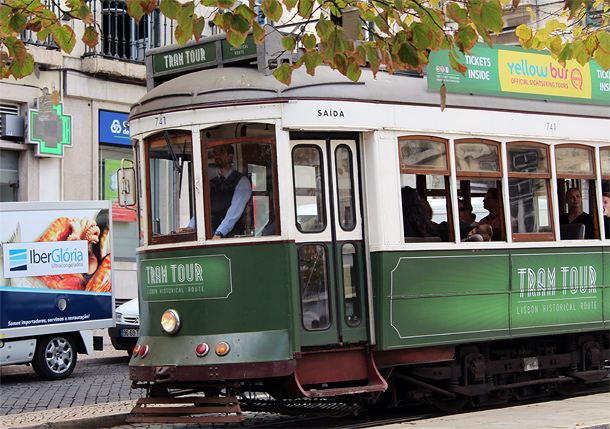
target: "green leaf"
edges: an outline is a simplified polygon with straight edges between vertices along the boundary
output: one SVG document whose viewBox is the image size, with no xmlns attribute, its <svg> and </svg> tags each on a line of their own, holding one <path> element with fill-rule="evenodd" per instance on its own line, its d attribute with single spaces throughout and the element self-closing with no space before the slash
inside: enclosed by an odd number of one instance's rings
<svg viewBox="0 0 610 429">
<path fill-rule="evenodd" d="M 287 8 L 287 11 L 289 11 L 291 10 L 297 5 L 298 1 L 299 0 L 285 0 L 284 2 Z"/>
<path fill-rule="evenodd" d="M 490 30 L 496 33 L 500 33 L 504 27 L 502 4 L 497 0 L 493 1 L 486 1 L 482 2 L 481 9 L 481 25 Z"/>
<path fill-rule="evenodd" d="M 264 40 L 266 34 L 265 30 L 257 21 L 253 21 L 252 24 L 254 42 L 258 44 L 262 44 Z"/>
<path fill-rule="evenodd" d="M 275 76 L 277 80 L 287 85 L 290 85 L 291 81 L 292 68 L 286 63 L 282 63 L 278 68 L 273 71 L 273 75 Z"/>
<path fill-rule="evenodd" d="M 134 19 L 136 23 L 139 23 L 144 14 L 144 11 L 138 0 L 126 0 L 127 10 L 128 14 Z"/>
<path fill-rule="evenodd" d="M 413 41 L 417 47 L 420 51 L 427 49 L 431 44 L 432 39 L 432 35 L 429 27 L 421 23 L 415 22 L 411 27 L 413 37 Z"/>
<path fill-rule="evenodd" d="M 281 18 L 283 13 L 283 9 L 279 1 L 275 0 L 262 0 L 261 4 L 261 8 L 266 17 L 267 17 L 273 21 L 278 22 Z"/>
<path fill-rule="evenodd" d="M 303 35 L 302 40 L 301 40 L 306 50 L 312 50 L 316 49 L 317 41 L 316 37 L 312 34 L 307 34 Z"/>
<path fill-rule="evenodd" d="M 198 42 L 202 35 L 205 28 L 205 20 L 202 16 L 193 20 L 193 30 L 192 28 L 193 33 L 192 34 L 196 41 Z"/>
<path fill-rule="evenodd" d="M 28 53 L 25 60 L 23 64 L 21 64 L 17 61 L 12 61 L 8 69 L 11 74 L 17 79 L 22 78 L 29 75 L 33 72 L 34 68 L 34 64 L 33 57 Z"/>
<path fill-rule="evenodd" d="M 585 66 L 591 57 L 590 52 L 586 48 L 585 44 L 582 40 L 578 39 L 573 41 L 573 54 L 572 52 L 573 57 L 581 66 Z"/>
<path fill-rule="evenodd" d="M 315 28 L 319 38 L 322 40 L 328 40 L 328 39 L 333 31 L 334 31 L 334 27 L 331 22 L 327 20 L 322 16 L 321 16 Z"/>
<path fill-rule="evenodd" d="M 466 70 L 467 72 L 467 67 L 463 64 L 459 62 L 457 58 L 454 54 L 453 52 L 449 52 L 450 64 L 452 68 L 453 69 L 458 72 L 465 76 Z"/>
<path fill-rule="evenodd" d="M 601 49 L 597 49 L 594 53 L 593 57 L 601 68 L 607 71 L 610 69 L 610 54 L 607 52 Z"/>
<path fill-rule="evenodd" d="M 313 76 L 315 75 L 315 71 L 316 67 L 320 66 L 323 62 L 322 57 L 318 52 L 310 52 L 304 54 L 302 58 L 304 59 L 304 63 L 306 67 L 307 73 Z"/>
<path fill-rule="evenodd" d="M 557 35 L 557 36 L 552 37 L 547 40 L 546 45 L 549 50 L 552 54 L 557 55 L 561 52 L 562 46 L 562 41 L 561 37 Z"/>
<path fill-rule="evenodd" d="M 515 33 L 522 43 L 531 39 L 532 37 L 532 30 L 525 25 L 521 24 L 516 28 Z"/>
<path fill-rule="evenodd" d="M 20 13 L 14 13 L 9 19 L 7 25 L 14 31 L 19 33 L 20 32 L 25 28 L 27 21 L 25 17 Z"/>
<path fill-rule="evenodd" d="M 595 35 L 598 41 L 598 48 L 605 52 L 606 54 L 610 54 L 610 34 L 606 31 L 602 29 L 603 30 L 600 30 L 596 31 Z"/>
<path fill-rule="evenodd" d="M 62 26 L 54 26 L 52 29 L 52 33 L 55 41 L 63 51 L 67 53 L 71 53 L 75 45 L 76 41 L 76 36 L 72 28 L 68 25 L 64 25 Z"/>
<path fill-rule="evenodd" d="M 99 35 L 95 28 L 95 26 L 91 25 L 87 25 L 85 29 L 82 39 L 81 39 L 85 44 L 86 45 L 91 48 L 95 48 L 99 41 Z"/>
<path fill-rule="evenodd" d="M 364 46 L 366 53 L 367 59 L 372 72 L 373 72 L 374 76 L 376 75 L 379 69 L 381 63 L 379 55 L 378 48 L 375 44 L 371 42 L 367 42 Z"/>
<path fill-rule="evenodd" d="M 163 14 L 167 17 L 171 19 L 177 19 L 181 8 L 181 4 L 176 0 L 161 0 L 160 5 L 160 9 Z"/>
<path fill-rule="evenodd" d="M 27 59 L 27 52 L 26 48 L 24 44 L 21 40 L 15 37 L 11 36 L 4 39 L 4 44 L 7 48 L 11 57 L 13 57 L 17 60 L 12 62 L 18 62 L 21 67 L 24 66 Z"/>
<path fill-rule="evenodd" d="M 157 1 L 155 0 L 139 0 L 140 5 L 145 13 L 149 14 L 153 12 L 157 7 Z"/>
<path fill-rule="evenodd" d="M 354 82 L 358 81 L 361 75 L 361 69 L 359 65 L 355 62 L 350 62 L 347 68 L 347 72 L 346 75 L 348 78 Z"/>
<path fill-rule="evenodd" d="M 285 50 L 289 51 L 293 51 L 296 47 L 296 39 L 292 36 L 286 36 L 282 38 L 281 43 Z"/>
<path fill-rule="evenodd" d="M 174 33 L 177 43 L 182 46 L 191 39 L 193 33 L 194 17 L 193 15 L 194 11 L 194 6 L 193 2 L 188 2 L 181 5 L 181 9 L 179 12 L 177 20 L 177 25 Z"/>
<path fill-rule="evenodd" d="M 419 65 L 419 54 L 417 50 L 409 43 L 400 43 L 397 48 L 396 54 L 401 62 L 411 65 L 413 68 L 417 68 Z"/>
<path fill-rule="evenodd" d="M 470 26 L 465 26 L 458 29 L 457 33 L 455 35 L 455 42 L 457 46 L 461 52 L 466 52 L 473 48 L 478 38 L 477 34 Z"/>
<path fill-rule="evenodd" d="M 313 9 L 313 1 L 311 0 L 299 0 L 298 5 L 298 14 L 302 17 L 306 19 L 308 19 L 311 17 Z"/>
<path fill-rule="evenodd" d="M 559 26 L 559 21 L 556 19 L 552 19 L 548 21 L 547 21 L 545 25 L 545 30 L 549 33 L 551 33 L 557 30 Z"/>
<path fill-rule="evenodd" d="M 464 23 L 467 19 L 467 11 L 458 4 L 453 2 L 447 4 L 447 13 L 450 19 L 458 23 Z"/>
<path fill-rule="evenodd" d="M 563 48 L 559 54 L 557 59 L 560 64 L 565 64 L 565 62 L 571 59 L 572 59 L 573 49 L 573 45 L 570 43 L 566 43 Z"/>
<path fill-rule="evenodd" d="M 258 15 L 256 12 L 246 5 L 242 3 L 237 6 L 237 8 L 235 8 L 234 13 L 238 13 L 242 15 L 248 22 L 254 22 Z"/>
</svg>

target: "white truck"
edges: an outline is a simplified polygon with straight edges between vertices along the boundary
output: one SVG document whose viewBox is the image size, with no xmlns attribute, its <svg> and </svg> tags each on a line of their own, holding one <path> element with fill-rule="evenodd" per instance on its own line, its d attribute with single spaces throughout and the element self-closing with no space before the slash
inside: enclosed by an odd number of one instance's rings
<svg viewBox="0 0 610 429">
<path fill-rule="evenodd" d="M 19 364 L 31 364 L 35 372 L 43 379 L 54 380 L 66 378 L 72 373 L 77 361 L 77 353 L 92 354 L 94 350 L 102 350 L 102 337 L 93 335 L 95 329 L 102 329 L 115 326 L 111 234 L 111 206 L 109 201 L 77 201 L 72 202 L 30 202 L 0 203 L 0 235 L 2 266 L 0 277 L 0 366 Z"/>
</svg>

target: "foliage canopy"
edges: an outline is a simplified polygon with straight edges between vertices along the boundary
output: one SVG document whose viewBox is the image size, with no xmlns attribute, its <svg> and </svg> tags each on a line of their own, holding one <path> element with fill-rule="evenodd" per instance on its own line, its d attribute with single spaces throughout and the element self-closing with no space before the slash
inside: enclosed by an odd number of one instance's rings
<svg viewBox="0 0 610 429">
<path fill-rule="evenodd" d="M 503 16 L 519 6 L 519 0 L 426 0 L 261 0 L 261 12 L 272 21 L 306 23 L 293 26 L 295 30 L 283 37 L 282 44 L 287 51 L 300 46 L 304 53 L 294 65 L 283 64 L 273 73 L 279 81 L 290 84 L 292 70 L 304 66 L 311 75 L 323 62 L 355 81 L 359 79 L 361 68 L 366 65 L 376 73 L 382 65 L 390 72 L 407 69 L 419 70 L 427 64 L 430 51 L 446 50 L 454 70 L 464 73 L 467 68 L 459 59 L 458 52 L 467 54 L 480 39 L 491 46 L 493 34 L 501 33 L 505 25 Z M 546 12 L 544 28 L 534 28 L 521 24 L 515 31 L 525 49 L 548 50 L 561 64 L 573 58 L 583 66 L 593 57 L 604 70 L 610 69 L 609 0 L 565 0 L 556 11 Z M 175 20 L 175 38 L 181 46 L 193 38 L 199 41 L 207 18 L 226 33 L 228 42 L 237 47 L 242 44 L 251 30 L 257 43 L 262 43 L 265 32 L 257 20 L 258 16 L 254 0 L 242 3 L 231 0 L 200 0 L 182 3 L 176 0 L 126 0 L 128 14 L 138 22 L 158 7 L 167 18 Z M 0 63 L 3 77 L 23 78 L 34 71 L 34 60 L 19 36 L 23 30 L 33 31 L 41 41 L 51 35 L 59 47 L 67 53 L 71 53 L 77 41 L 73 23 L 66 24 L 40 0 L 2 0 L 0 8 Z M 80 0 L 65 0 L 59 14 L 68 14 L 85 25 L 81 41 L 93 49 L 99 42 L 100 27 L 95 21 L 87 2 Z M 212 11 L 209 16 L 197 16 L 198 9 Z M 534 19 L 541 11 L 528 8 Z"/>
</svg>

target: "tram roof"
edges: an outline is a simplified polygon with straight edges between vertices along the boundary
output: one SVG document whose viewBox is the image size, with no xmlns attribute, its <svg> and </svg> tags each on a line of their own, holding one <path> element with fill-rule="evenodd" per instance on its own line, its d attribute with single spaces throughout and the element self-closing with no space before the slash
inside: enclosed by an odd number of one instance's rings
<svg viewBox="0 0 610 429">
<path fill-rule="evenodd" d="M 379 103 L 440 106 L 440 92 L 428 90 L 426 77 L 403 73 L 391 74 L 380 70 L 375 78 L 370 70 L 364 68 L 358 82 L 353 82 L 335 70 L 325 66 L 319 66 L 313 77 L 300 68 L 294 71 L 290 86 L 279 82 L 274 76 L 261 73 L 255 68 L 239 67 L 224 67 L 202 70 L 185 74 L 163 83 L 149 91 L 142 99 L 131 107 L 131 118 L 165 111 L 182 110 L 223 105 L 255 104 L 271 102 L 283 102 L 296 99 L 357 101 Z M 453 93 L 447 93 L 446 107 L 553 114 L 571 116 L 610 118 L 610 106 L 533 99 Z"/>
</svg>

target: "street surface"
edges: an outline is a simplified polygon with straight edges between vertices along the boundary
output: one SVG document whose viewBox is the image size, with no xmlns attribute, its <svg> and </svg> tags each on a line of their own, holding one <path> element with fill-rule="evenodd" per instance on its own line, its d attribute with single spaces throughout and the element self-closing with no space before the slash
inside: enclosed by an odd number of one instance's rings
<svg viewBox="0 0 610 429">
<path fill-rule="evenodd" d="M 357 417 L 350 415 L 339 418 L 292 417 L 268 413 L 243 412 L 246 420 L 243 424 L 215 425 L 183 424 L 126 424 L 124 418 L 145 391 L 131 389 L 131 383 L 128 378 L 128 358 L 126 352 L 114 350 L 111 345 L 106 345 L 105 350 L 90 357 L 81 355 L 73 374 L 63 381 L 44 381 L 38 378 L 32 369 L 26 366 L 16 366 L 0 368 L 0 428 L 79 428 L 102 427 L 120 429 L 221 428 L 260 427 L 293 428 L 337 428 L 348 429 L 382 427 L 386 429 L 398 429 L 406 426 L 424 428 L 470 428 L 474 427 L 515 428 L 569 428 L 610 429 L 610 389 L 607 381 L 599 384 L 595 394 L 564 399 L 544 400 L 535 403 L 473 411 L 452 415 L 433 414 L 425 407 L 378 413 L 363 413 Z"/>
</svg>

